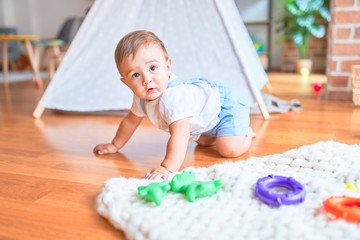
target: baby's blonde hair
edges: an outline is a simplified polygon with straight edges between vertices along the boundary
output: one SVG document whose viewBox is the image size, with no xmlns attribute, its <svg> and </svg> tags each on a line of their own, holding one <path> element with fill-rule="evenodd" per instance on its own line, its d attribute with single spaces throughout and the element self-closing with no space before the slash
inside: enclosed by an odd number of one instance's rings
<svg viewBox="0 0 360 240">
<path fill-rule="evenodd" d="M 129 33 L 122 38 L 119 42 L 116 48 L 115 53 L 115 59 L 118 70 L 120 71 L 120 66 L 125 59 L 130 56 L 134 57 L 139 49 L 140 47 L 145 46 L 152 44 L 158 45 L 163 50 L 164 54 L 166 60 L 168 60 L 168 54 L 166 49 L 162 41 L 153 33 L 149 31 L 143 30 L 138 30 Z"/>
</svg>

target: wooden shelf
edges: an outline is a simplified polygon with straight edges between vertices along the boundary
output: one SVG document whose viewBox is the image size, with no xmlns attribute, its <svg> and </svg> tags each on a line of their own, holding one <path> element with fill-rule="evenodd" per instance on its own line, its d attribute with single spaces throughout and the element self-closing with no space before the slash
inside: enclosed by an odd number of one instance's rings
<svg viewBox="0 0 360 240">
<path fill-rule="evenodd" d="M 264 48 L 265 52 L 259 53 L 259 57 L 266 71 L 267 70 L 271 70 L 271 60 L 272 22 L 272 17 L 273 0 L 269 0 L 266 10 L 264 5 L 261 6 L 262 8 L 252 12 L 252 15 L 246 15 L 249 20 L 244 19 L 244 24 L 248 30 L 250 35 L 254 37 L 253 41 L 258 41 L 256 38 L 259 38 L 259 41 L 262 42 L 264 44 Z M 251 5 L 254 10 L 254 6 L 259 7 L 256 2 L 258 1 L 246 0 L 245 8 Z M 238 4 L 239 11 L 241 11 L 242 4 Z M 237 2 L 244 1 L 242 0 L 238 0 Z"/>
</svg>

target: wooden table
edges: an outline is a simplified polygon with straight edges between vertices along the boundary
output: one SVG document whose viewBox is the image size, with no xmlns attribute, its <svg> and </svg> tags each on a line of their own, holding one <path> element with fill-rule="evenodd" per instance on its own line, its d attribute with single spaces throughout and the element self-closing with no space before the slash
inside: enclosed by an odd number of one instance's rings
<svg viewBox="0 0 360 240">
<path fill-rule="evenodd" d="M 34 82 L 37 87 L 41 88 L 43 85 L 40 75 L 39 62 L 39 51 L 37 46 L 33 46 L 30 41 L 37 40 L 38 40 L 38 37 L 34 35 L 26 35 L 4 34 L 0 34 L 0 40 L 2 43 L 2 54 L 3 76 L 3 80 L 5 85 L 8 85 L 8 74 L 9 70 L 8 53 L 7 42 L 10 41 L 18 41 L 23 43 L 27 52 L 33 73 L 33 78 Z"/>
</svg>

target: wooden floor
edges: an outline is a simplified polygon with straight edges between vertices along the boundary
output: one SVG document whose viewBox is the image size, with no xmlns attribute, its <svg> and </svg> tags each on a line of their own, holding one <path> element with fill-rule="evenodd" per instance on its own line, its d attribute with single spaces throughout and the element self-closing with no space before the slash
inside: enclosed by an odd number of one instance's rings
<svg viewBox="0 0 360 240">
<path fill-rule="evenodd" d="M 123 239 L 122 233 L 116 230 L 95 211 L 95 200 L 104 181 L 115 176 L 135 177 L 140 178 L 148 170 L 160 163 L 164 154 L 167 135 L 151 126 L 147 121 L 143 122 L 135 136 L 120 153 L 108 156 L 97 157 L 93 155 L 92 150 L 95 145 L 112 139 L 121 117 L 117 116 L 82 114 L 65 114 L 47 110 L 41 119 L 35 120 L 31 115 L 42 92 L 38 90 L 29 82 L 11 83 L 8 89 L 0 86 L 0 239 Z M 260 156 L 284 152 L 289 149 L 316 142 L 332 140 L 350 144 L 360 143 L 360 108 L 354 107 L 352 102 L 328 102 L 323 100 L 324 88 L 319 94 L 313 91 L 311 84 L 324 81 L 325 77 L 320 75 L 304 79 L 296 75 L 271 73 L 269 77 L 272 85 L 272 94 L 285 100 L 299 99 L 304 107 L 301 111 L 294 111 L 283 114 L 271 114 L 271 120 L 266 121 L 259 115 L 253 115 L 251 124 L 257 135 L 249 152 L 245 155 L 236 159 L 221 159 L 212 148 L 196 147 L 194 143 L 190 143 L 184 166 L 207 166 L 227 160 L 241 160 L 253 156 Z"/>
</svg>

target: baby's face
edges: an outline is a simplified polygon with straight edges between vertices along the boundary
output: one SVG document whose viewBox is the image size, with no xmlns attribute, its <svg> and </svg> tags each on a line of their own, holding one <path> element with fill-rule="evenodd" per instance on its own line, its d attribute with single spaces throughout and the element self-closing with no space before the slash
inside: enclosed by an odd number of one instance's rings
<svg viewBox="0 0 360 240">
<path fill-rule="evenodd" d="M 135 56 L 131 55 L 124 60 L 120 66 L 120 73 L 122 77 L 122 81 L 130 88 L 137 97 L 144 99 L 149 101 L 157 99 L 166 90 L 171 73 L 171 62 L 170 58 L 166 59 L 164 53 L 160 47 L 156 45 L 152 44 L 147 46 L 141 47 L 138 51 Z"/>
</svg>

